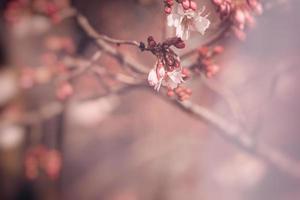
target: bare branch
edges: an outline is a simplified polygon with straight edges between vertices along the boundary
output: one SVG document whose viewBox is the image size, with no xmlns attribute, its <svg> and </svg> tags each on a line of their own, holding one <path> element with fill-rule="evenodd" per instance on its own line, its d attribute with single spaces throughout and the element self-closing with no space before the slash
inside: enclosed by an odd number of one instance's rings
<svg viewBox="0 0 300 200">
<path fill-rule="evenodd" d="M 133 59 L 129 58 L 128 56 L 126 57 L 119 53 L 116 49 L 105 43 L 105 40 L 103 39 L 103 35 L 98 34 L 98 33 L 91 25 L 87 19 L 87 18 L 80 14 L 77 15 L 77 20 L 81 28 L 85 31 L 88 36 L 94 39 L 95 39 L 97 45 L 106 53 L 120 60 L 126 65 L 135 71 L 143 74 L 144 73 L 148 73 L 149 70 L 145 67 Z"/>
<path fill-rule="evenodd" d="M 214 127 L 218 129 L 217 134 L 232 144 L 238 147 L 242 150 L 249 153 L 262 160 L 268 164 L 285 173 L 291 176 L 295 177 L 300 178 L 300 170 L 299 172 L 300 163 L 296 161 L 289 158 L 281 152 L 271 147 L 264 143 L 258 146 L 246 132 L 240 126 L 231 123 L 227 121 L 211 111 L 203 107 L 196 105 L 189 101 L 182 102 L 178 101 L 173 101 L 174 105 L 179 107 L 186 112 L 192 114 L 196 117 L 206 121 L 208 123 Z"/>
</svg>

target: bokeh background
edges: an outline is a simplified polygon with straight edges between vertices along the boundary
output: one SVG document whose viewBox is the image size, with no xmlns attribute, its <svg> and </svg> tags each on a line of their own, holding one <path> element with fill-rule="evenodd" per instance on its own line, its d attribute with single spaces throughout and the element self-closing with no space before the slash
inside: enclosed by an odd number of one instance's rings
<svg viewBox="0 0 300 200">
<path fill-rule="evenodd" d="M 143 88 L 135 88 L 116 95 L 81 101 L 102 90 L 90 74 L 79 78 L 75 83 L 75 96 L 63 110 L 61 114 L 31 126 L 10 122 L 25 109 L 34 110 L 54 99 L 53 90 L 49 85 L 43 84 L 24 92 L 19 89 L 19 84 L 16 78 L 19 73 L 19 66 L 38 66 L 45 38 L 52 34 L 57 34 L 70 37 L 75 41 L 74 55 L 89 57 L 96 48 L 91 41 L 84 39 L 72 20 L 51 27 L 42 19 L 31 18 L 12 30 L 5 24 L 4 11 L 8 1 L 3 1 L 1 5 L 0 48 L 1 71 L 0 76 L 0 105 L 1 109 L 0 136 L 0 159 L 1 199 L 44 199 L 165 200 L 195 200 L 201 199 L 218 200 L 263 200 L 267 199 L 280 200 L 296 200 L 300 198 L 300 179 L 283 173 L 229 143 L 218 135 L 218 131 L 202 120 L 197 119 L 179 109 L 150 90 Z M 187 85 L 193 89 L 191 100 L 217 113 L 230 121 L 241 120 L 251 137 L 255 137 L 258 143 L 270 145 L 296 160 L 300 160 L 299 133 L 300 105 L 299 69 L 300 33 L 299 10 L 300 2 L 296 0 L 277 1 L 264 0 L 265 10 L 257 19 L 255 27 L 247 31 L 247 39 L 243 42 L 233 39 L 225 41 L 225 51 L 217 60 L 221 68 L 219 74 L 207 82 L 225 90 L 225 96 L 230 96 L 237 111 L 233 113 L 223 95 L 217 94 L 200 79 L 188 81 Z M 150 35 L 161 39 L 165 21 L 160 0 L 114 0 L 110 1 L 90 0 L 77 0 L 71 3 L 86 16 L 97 30 L 112 37 L 131 40 L 144 41 Z M 60 154 L 53 157 L 54 168 L 61 165 L 59 177 L 53 180 L 43 175 L 29 181 L 24 170 L 27 148 L 41 144 L 48 149 L 54 149 Z M 121 46 L 119 50 L 136 59 L 141 63 L 152 68 L 155 58 L 149 54 L 140 52 L 132 47 Z M 213 10 L 211 14 L 212 26 L 208 33 L 212 35 L 218 25 Z M 204 38 L 194 35 L 187 46 L 193 47 Z M 119 65 L 115 62 L 104 56 L 100 64 Z M 210 10 L 211 4 L 207 1 L 198 1 L 199 5 L 206 5 Z M 168 29 L 167 34 L 172 36 L 172 31 Z"/>
</svg>

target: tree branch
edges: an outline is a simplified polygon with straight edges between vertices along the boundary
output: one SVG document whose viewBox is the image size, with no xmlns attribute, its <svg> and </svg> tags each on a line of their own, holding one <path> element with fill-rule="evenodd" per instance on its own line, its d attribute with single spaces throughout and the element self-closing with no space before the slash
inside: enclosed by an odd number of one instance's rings
<svg viewBox="0 0 300 200">
<path fill-rule="evenodd" d="M 245 134 L 245 130 L 239 126 L 235 124 L 230 123 L 221 117 L 209 110 L 203 107 L 196 105 L 189 101 L 180 102 L 174 100 L 173 104 L 177 106 L 186 112 L 192 114 L 196 117 L 200 119 L 205 120 L 206 122 L 219 130 L 217 133 L 220 136 L 230 143 L 238 147 L 242 150 L 260 159 L 284 173 L 297 178 L 300 178 L 300 163 L 296 161 L 289 158 L 281 152 L 271 147 L 266 144 L 260 144 L 259 147 L 249 135 L 251 135 L 246 133 Z"/>
<path fill-rule="evenodd" d="M 78 22 L 80 26 L 85 32 L 88 36 L 95 40 L 96 44 L 106 53 L 116 58 L 124 64 L 126 65 L 136 72 L 143 74 L 144 74 L 148 73 L 149 69 L 143 66 L 133 59 L 128 57 L 129 56 L 126 57 L 119 53 L 116 49 L 105 43 L 105 38 L 107 39 L 107 37 L 103 37 L 103 35 L 98 34 L 98 32 L 93 28 L 89 22 L 86 17 L 78 13 L 76 16 Z M 134 42 L 128 42 L 128 41 L 125 43 L 136 43 Z M 116 39 L 111 39 L 112 42 Z M 115 40 L 120 42 L 122 40 Z"/>
</svg>

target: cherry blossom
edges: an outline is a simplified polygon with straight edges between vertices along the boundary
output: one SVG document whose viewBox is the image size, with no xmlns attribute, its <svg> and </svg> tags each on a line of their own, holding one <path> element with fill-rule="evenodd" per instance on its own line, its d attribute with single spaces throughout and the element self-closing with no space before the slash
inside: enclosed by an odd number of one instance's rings
<svg viewBox="0 0 300 200">
<path fill-rule="evenodd" d="M 182 72 L 182 68 L 180 67 L 169 70 L 166 70 L 166 65 L 164 65 L 162 60 L 158 60 L 155 65 L 153 69 L 151 70 L 150 71 L 148 75 L 148 81 L 150 86 L 154 86 L 154 89 L 158 92 L 161 86 L 161 85 L 165 86 L 170 89 L 174 89 L 178 87 L 183 81 L 184 74 L 183 76 Z"/>
<path fill-rule="evenodd" d="M 209 19 L 207 19 L 207 15 L 205 16 L 200 16 L 204 13 L 205 7 L 203 7 L 202 11 L 198 12 L 193 10 L 194 9 L 189 9 L 185 10 L 180 6 L 178 6 L 177 13 L 173 13 L 169 15 L 168 14 L 167 20 L 168 26 L 172 27 L 172 26 L 176 28 L 176 36 L 182 38 L 183 40 L 187 40 L 190 36 L 190 31 L 195 31 L 200 33 L 204 35 L 206 30 L 209 28 L 210 24 L 211 23 Z"/>
</svg>

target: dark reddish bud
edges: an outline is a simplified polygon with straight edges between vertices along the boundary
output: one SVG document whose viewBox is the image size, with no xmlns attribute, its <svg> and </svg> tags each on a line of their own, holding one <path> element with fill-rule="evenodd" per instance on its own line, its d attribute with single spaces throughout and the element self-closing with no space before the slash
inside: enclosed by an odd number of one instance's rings
<svg viewBox="0 0 300 200">
<path fill-rule="evenodd" d="M 139 47 L 141 51 L 144 51 L 146 47 L 145 44 L 146 43 L 141 42 L 140 43 Z"/>
<path fill-rule="evenodd" d="M 185 44 L 183 40 L 180 38 L 179 37 L 177 41 L 174 45 L 175 47 L 179 49 L 181 49 L 185 48 Z"/>
<path fill-rule="evenodd" d="M 170 38 L 165 41 L 164 41 L 163 45 L 166 45 L 168 47 L 172 45 L 176 46 L 175 47 L 180 49 L 185 48 L 185 44 L 183 40 L 181 38 L 177 37 L 172 37 L 174 38 Z"/>
<path fill-rule="evenodd" d="M 154 48 L 157 44 L 152 36 L 149 36 L 148 39 L 148 47 L 150 48 Z"/>
</svg>

